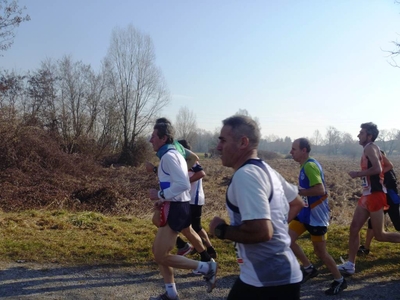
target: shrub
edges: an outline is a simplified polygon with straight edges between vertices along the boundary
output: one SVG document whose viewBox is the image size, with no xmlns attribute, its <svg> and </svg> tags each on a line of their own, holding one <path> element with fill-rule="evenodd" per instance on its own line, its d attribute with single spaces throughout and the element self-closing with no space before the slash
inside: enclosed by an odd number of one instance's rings
<svg viewBox="0 0 400 300">
<path fill-rule="evenodd" d="M 259 158 L 260 158 L 264 160 L 270 160 L 282 158 L 282 155 L 275 152 L 268 151 L 264 150 L 259 150 L 258 153 Z"/>
<path fill-rule="evenodd" d="M 152 157 L 154 153 L 148 141 L 145 137 L 138 137 L 134 144 L 123 150 L 118 160 L 118 163 L 136 167 L 148 160 Z"/>
</svg>

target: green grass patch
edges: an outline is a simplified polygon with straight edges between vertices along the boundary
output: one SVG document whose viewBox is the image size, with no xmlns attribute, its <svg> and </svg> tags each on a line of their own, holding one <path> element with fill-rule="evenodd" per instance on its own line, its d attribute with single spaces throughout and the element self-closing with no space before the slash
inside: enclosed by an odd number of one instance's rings
<svg viewBox="0 0 400 300">
<path fill-rule="evenodd" d="M 40 263 L 85 264 L 133 264 L 137 267 L 150 265 L 156 267 L 151 250 L 156 230 L 149 219 L 140 219 L 129 216 L 108 216 L 97 213 L 89 212 L 45 211 L 39 210 L 14 213 L 2 213 L 0 220 L 0 261 L 14 261 L 21 260 Z M 370 255 L 357 258 L 357 276 L 399 276 L 400 254 L 399 244 L 372 242 Z M 344 226 L 331 225 L 329 229 L 327 247 L 329 252 L 336 262 L 340 263 L 339 257 L 347 258 L 348 238 L 349 228 Z M 232 242 L 211 238 L 213 245 L 217 251 L 221 274 L 238 274 L 239 271 Z M 304 234 L 298 241 L 309 258 L 322 272 L 329 273 L 325 266 L 316 257 L 308 234 Z M 203 225 L 207 230 L 210 218 L 204 218 Z M 196 254 L 188 257 L 200 259 Z"/>
</svg>

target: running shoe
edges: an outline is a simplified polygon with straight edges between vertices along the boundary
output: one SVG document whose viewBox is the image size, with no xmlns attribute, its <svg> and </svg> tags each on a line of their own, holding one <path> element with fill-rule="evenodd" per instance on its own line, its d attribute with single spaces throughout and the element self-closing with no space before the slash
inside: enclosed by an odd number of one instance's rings
<svg viewBox="0 0 400 300">
<path fill-rule="evenodd" d="M 319 271 L 313 266 L 310 267 L 306 269 L 302 268 L 303 278 L 301 282 L 301 284 L 305 283 L 307 281 L 312 278 L 316 277 L 319 273 Z"/>
<path fill-rule="evenodd" d="M 215 288 L 216 284 L 216 278 L 218 266 L 218 265 L 212 258 L 212 260 L 208 262 L 209 268 L 208 272 L 204 275 L 203 279 L 204 278 L 207 284 L 207 292 L 210 293 Z"/>
<path fill-rule="evenodd" d="M 340 293 L 343 290 L 347 288 L 347 283 L 344 277 L 342 282 L 339 282 L 335 280 L 331 283 L 331 287 L 327 290 L 325 292 L 326 295 L 336 295 Z"/>
<path fill-rule="evenodd" d="M 177 255 L 185 256 L 192 252 L 192 250 L 195 248 L 189 243 L 185 243 L 187 244 L 183 247 L 182 248 L 178 248 Z"/>
<path fill-rule="evenodd" d="M 340 258 L 342 262 L 342 264 L 341 265 L 337 265 L 338 270 L 339 270 L 342 275 L 353 275 L 355 272 L 355 265 L 349 261 L 345 262 L 341 256 Z"/>
<path fill-rule="evenodd" d="M 176 298 L 169 298 L 167 294 L 167 292 L 165 292 L 165 293 L 158 296 L 153 296 L 148 299 L 151 300 L 179 300 L 179 299 L 178 295 Z"/>
<path fill-rule="evenodd" d="M 197 275 L 204 275 L 200 272 L 195 270 L 192 270 L 192 274 Z"/>
<path fill-rule="evenodd" d="M 364 247 L 366 246 L 362 245 L 361 245 L 358 250 L 357 255 L 359 256 L 368 255 L 370 250 Z"/>
</svg>

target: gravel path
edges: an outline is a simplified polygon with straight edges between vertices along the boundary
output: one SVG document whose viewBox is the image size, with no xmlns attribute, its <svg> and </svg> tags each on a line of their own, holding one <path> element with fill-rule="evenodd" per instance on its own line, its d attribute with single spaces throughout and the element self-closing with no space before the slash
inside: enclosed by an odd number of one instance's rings
<svg viewBox="0 0 400 300">
<path fill-rule="evenodd" d="M 53 264 L 15 263 L 0 263 L 0 299 L 71 299 L 124 299 L 147 300 L 150 296 L 163 292 L 163 284 L 160 274 L 153 266 L 115 265 L 81 266 L 62 266 Z M 349 284 L 349 288 L 337 296 L 325 296 L 323 292 L 328 286 L 331 278 L 328 274 L 322 274 L 303 285 L 301 299 L 310 299 L 314 300 L 325 299 L 400 299 L 400 282 L 398 278 L 393 278 L 389 276 L 377 278 L 373 276 L 360 278 L 356 276 L 347 279 Z M 180 299 L 194 299 L 198 300 L 209 299 L 225 299 L 236 276 L 218 276 L 217 287 L 212 293 L 208 294 L 201 276 L 197 276 L 185 271 L 176 271 L 176 277 L 177 287 L 180 294 Z"/>
</svg>

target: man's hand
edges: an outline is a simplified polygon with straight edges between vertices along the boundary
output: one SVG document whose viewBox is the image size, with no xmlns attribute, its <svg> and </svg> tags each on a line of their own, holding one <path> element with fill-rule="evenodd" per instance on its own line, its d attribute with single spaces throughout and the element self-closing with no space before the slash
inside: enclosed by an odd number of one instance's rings
<svg viewBox="0 0 400 300">
<path fill-rule="evenodd" d="M 154 210 L 161 210 L 161 207 L 163 203 L 161 200 L 157 200 L 159 201 L 155 201 L 154 204 Z"/>
<path fill-rule="evenodd" d="M 360 173 L 357 171 L 350 171 L 349 173 L 348 171 L 349 176 L 354 179 L 354 178 L 359 177 L 358 174 Z"/>
<path fill-rule="evenodd" d="M 210 223 L 209 228 L 209 230 L 210 234 L 215 235 L 214 232 L 216 226 L 222 223 L 226 223 L 225 220 L 219 217 L 215 216 Z"/>
<path fill-rule="evenodd" d="M 158 194 L 158 190 L 154 189 L 150 189 L 149 192 L 149 198 L 152 200 L 159 200 Z"/>
<path fill-rule="evenodd" d="M 144 167 L 146 167 L 146 171 L 150 173 L 152 173 L 154 169 L 154 165 L 152 163 L 148 162 L 146 162 L 146 166 Z"/>
</svg>

